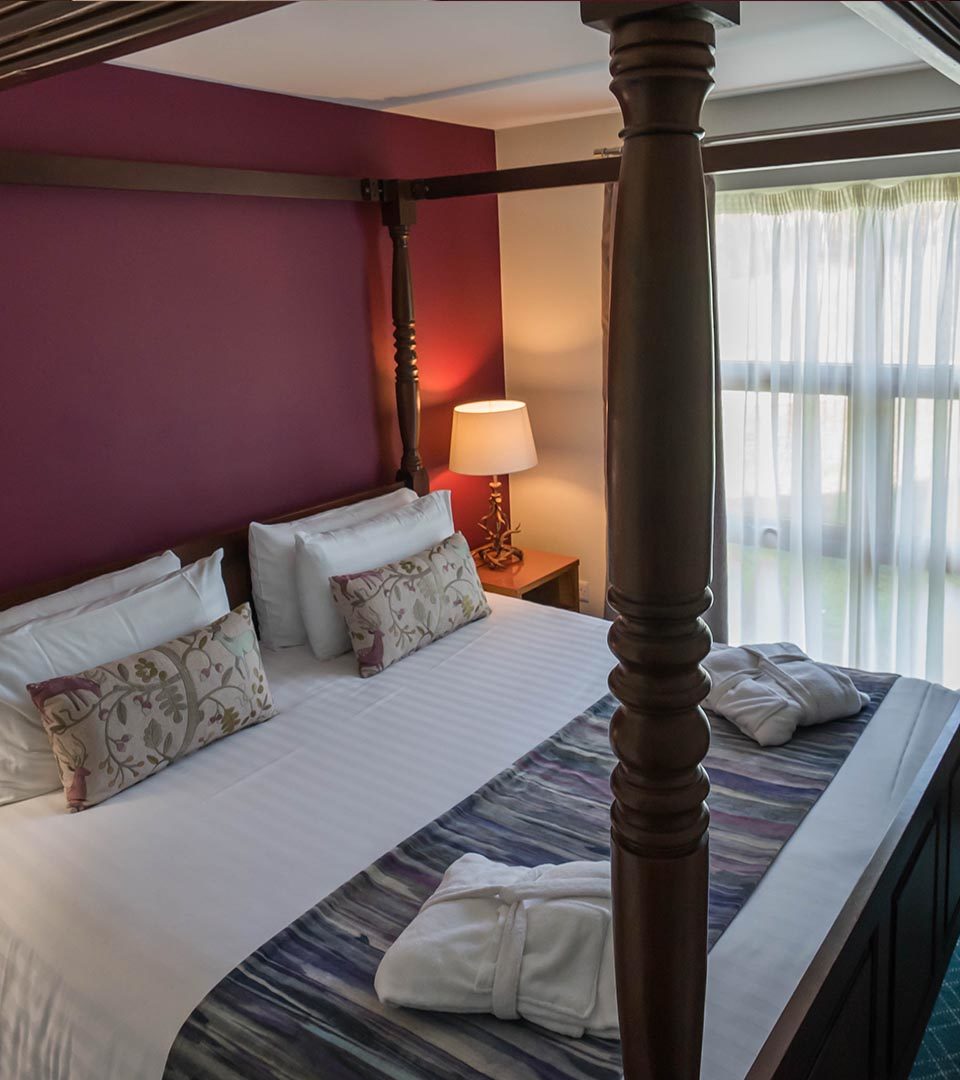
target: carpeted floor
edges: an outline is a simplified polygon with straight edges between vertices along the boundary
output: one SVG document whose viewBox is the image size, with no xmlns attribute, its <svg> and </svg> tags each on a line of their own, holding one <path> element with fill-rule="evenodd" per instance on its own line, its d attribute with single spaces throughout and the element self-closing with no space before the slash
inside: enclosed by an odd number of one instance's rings
<svg viewBox="0 0 960 1080">
<path fill-rule="evenodd" d="M 960 947 L 953 955 L 909 1080 L 958 1080 L 960 1076 Z"/>
</svg>

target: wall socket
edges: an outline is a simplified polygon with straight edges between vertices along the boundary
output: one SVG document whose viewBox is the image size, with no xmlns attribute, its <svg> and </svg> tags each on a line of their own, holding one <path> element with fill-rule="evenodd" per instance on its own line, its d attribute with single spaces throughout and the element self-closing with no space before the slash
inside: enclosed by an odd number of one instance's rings
<svg viewBox="0 0 960 1080">
<path fill-rule="evenodd" d="M 579 583 L 579 600 L 581 604 L 586 604 L 590 602 L 590 597 L 589 582 L 582 579 Z"/>
</svg>

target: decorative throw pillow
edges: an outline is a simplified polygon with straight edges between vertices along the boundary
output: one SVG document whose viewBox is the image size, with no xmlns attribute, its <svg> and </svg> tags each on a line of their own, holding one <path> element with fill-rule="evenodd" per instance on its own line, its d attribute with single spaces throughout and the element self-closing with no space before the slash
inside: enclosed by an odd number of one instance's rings
<svg viewBox="0 0 960 1080">
<path fill-rule="evenodd" d="M 226 615 L 231 610 L 222 574 L 223 548 L 207 557 L 149 583 L 60 614 L 35 619 L 0 635 L 0 805 L 45 794 L 60 787 L 57 763 L 47 735 L 26 687 L 67 673 L 83 671 L 121 658 L 194 630 Z"/>
<path fill-rule="evenodd" d="M 249 604 L 244 604 L 208 626 L 113 663 L 104 664 L 77 675 L 53 678 L 27 687 L 40 715 L 54 752 L 70 810 L 84 810 L 133 785 L 201 747 L 241 729 L 271 719 L 276 713 L 265 677 Z"/>
<path fill-rule="evenodd" d="M 489 615 L 491 610 L 484 594 L 468 544 L 459 531 L 426 551 L 377 569 L 331 577 L 330 583 L 335 603 L 346 623 L 362 677 L 378 674 L 396 661 L 471 622 Z"/>
</svg>

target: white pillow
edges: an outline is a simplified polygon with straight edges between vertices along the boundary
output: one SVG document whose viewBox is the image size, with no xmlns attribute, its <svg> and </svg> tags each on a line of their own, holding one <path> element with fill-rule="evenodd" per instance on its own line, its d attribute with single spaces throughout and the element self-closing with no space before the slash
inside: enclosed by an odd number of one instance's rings
<svg viewBox="0 0 960 1080">
<path fill-rule="evenodd" d="M 5 632 L 34 619 L 59 614 L 147 584 L 180 569 L 181 561 L 171 550 L 116 572 L 99 576 L 66 589 L 0 612 L 0 632 Z"/>
<path fill-rule="evenodd" d="M 253 594 L 262 644 L 272 649 L 305 644 L 307 637 L 298 603 L 295 564 L 295 535 L 299 532 L 309 534 L 349 527 L 416 501 L 417 495 L 409 489 L 404 488 L 348 506 L 332 509 L 297 521 L 270 525 L 254 522 L 249 525 L 249 557 Z"/>
<path fill-rule="evenodd" d="M 26 684 L 82 672 L 96 665 L 123 658 L 140 649 L 153 647 L 208 624 L 229 612 L 229 604 L 221 573 L 222 549 L 213 555 L 146 585 L 60 615 L 37 619 L 0 635 L 0 805 L 43 794 L 61 786 L 55 759 L 37 712 L 27 692 Z"/>
<path fill-rule="evenodd" d="M 411 505 L 355 526 L 313 535 L 296 534 L 296 568 L 300 607 L 312 651 L 318 659 L 326 660 L 350 650 L 351 646 L 345 623 L 334 604 L 329 580 L 332 576 L 374 569 L 418 553 L 446 539 L 455 531 L 452 516 L 450 490 L 440 490 L 424 496 Z"/>
</svg>

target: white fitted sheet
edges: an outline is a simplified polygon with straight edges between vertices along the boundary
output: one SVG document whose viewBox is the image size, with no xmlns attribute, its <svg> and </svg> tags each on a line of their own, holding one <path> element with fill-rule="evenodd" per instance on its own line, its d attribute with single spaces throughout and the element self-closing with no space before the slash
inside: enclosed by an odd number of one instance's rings
<svg viewBox="0 0 960 1080">
<path fill-rule="evenodd" d="M 199 1000 L 244 957 L 352 875 L 472 791 L 603 694 L 610 660 L 602 621 L 491 595 L 494 613 L 367 681 L 357 678 L 352 656 L 318 664 L 304 647 L 264 655 L 280 716 L 262 726 L 223 741 L 87 813 L 68 815 L 58 794 L 0 808 L 0 1075 L 5 1080 L 158 1080 L 177 1031 Z M 910 782 L 952 713 L 958 696 L 916 680 L 899 680 L 836 778 L 710 955 L 704 1077 L 742 1077 L 890 822 Z"/>
</svg>

